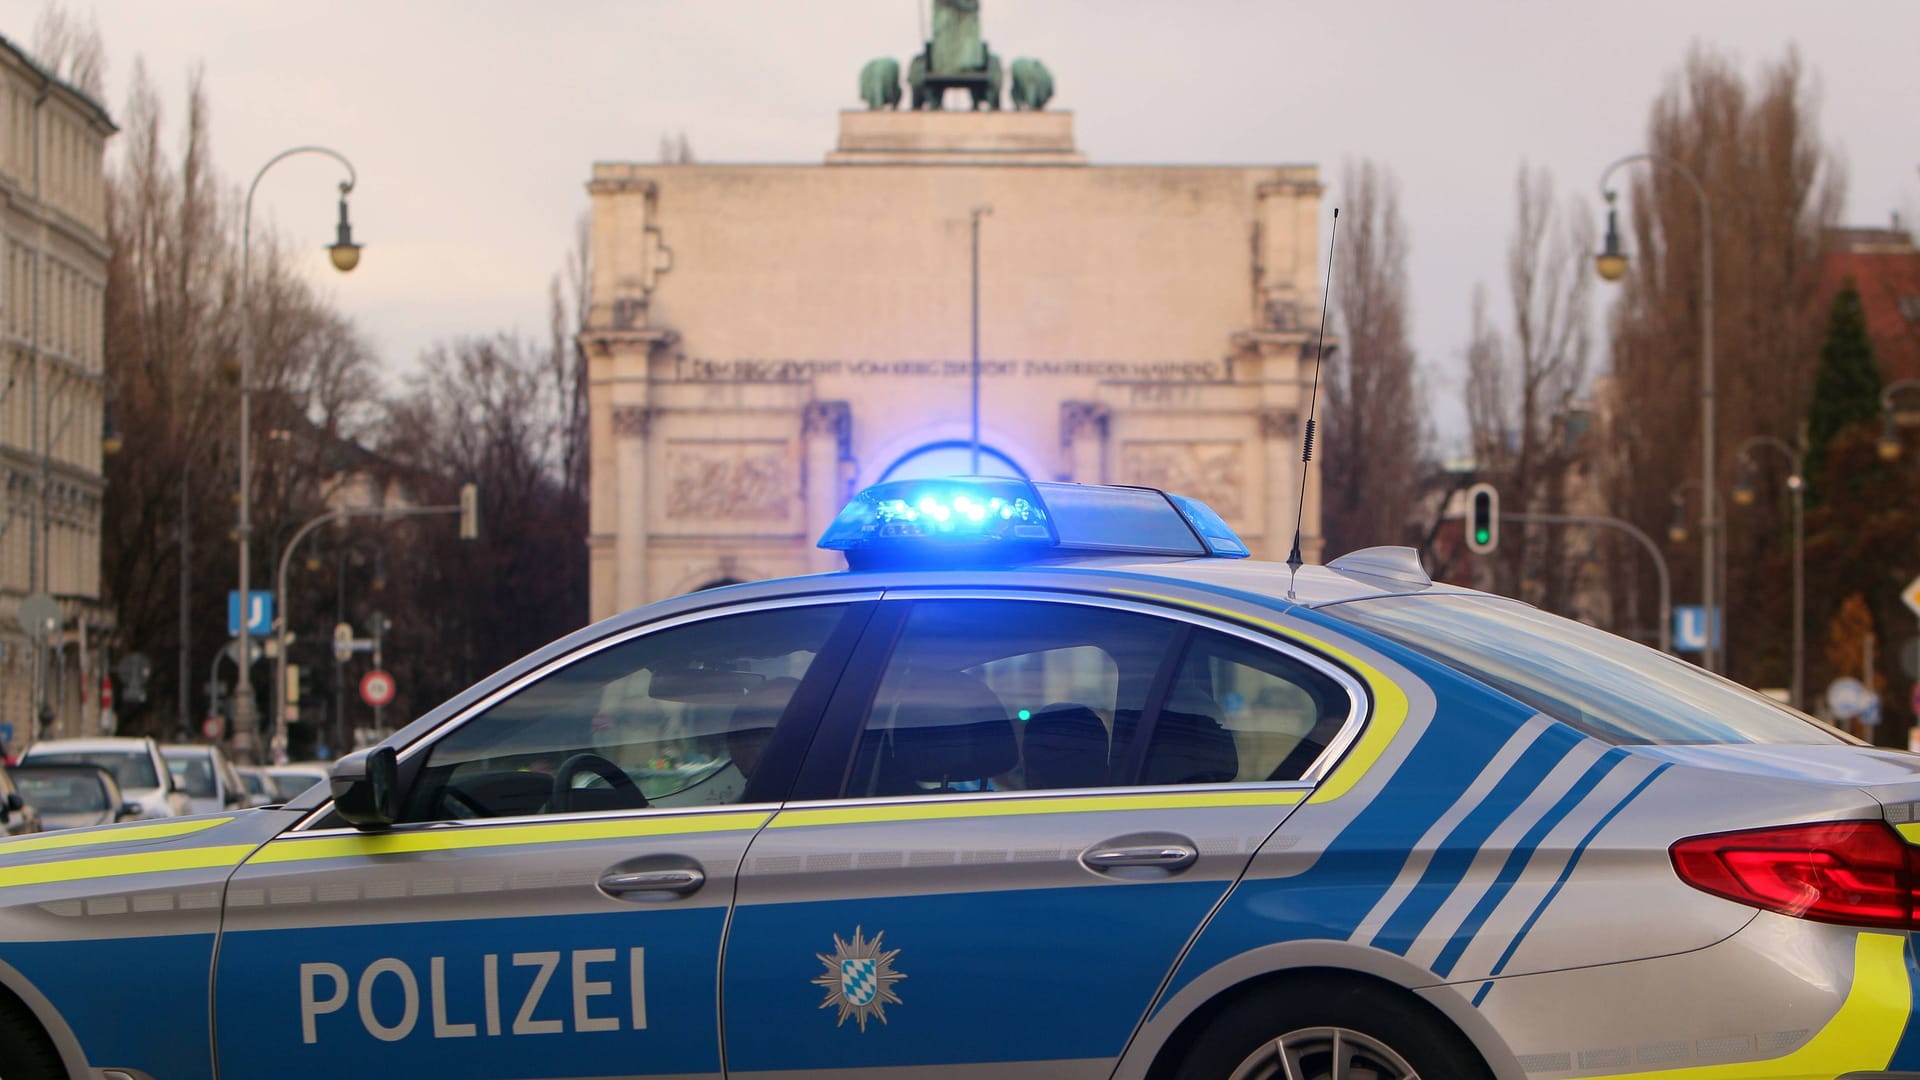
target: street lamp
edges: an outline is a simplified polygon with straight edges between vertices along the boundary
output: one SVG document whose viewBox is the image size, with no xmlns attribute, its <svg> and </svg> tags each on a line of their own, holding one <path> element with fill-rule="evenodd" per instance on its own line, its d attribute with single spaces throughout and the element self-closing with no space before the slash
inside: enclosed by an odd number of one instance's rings
<svg viewBox="0 0 1920 1080">
<path fill-rule="evenodd" d="M 1786 482 L 1791 498 L 1793 530 L 1793 597 L 1792 638 L 1793 660 L 1791 672 L 1790 703 L 1796 708 L 1804 708 L 1804 481 L 1800 471 L 1802 454 L 1783 440 L 1773 436 L 1757 435 L 1746 440 L 1738 451 L 1739 468 L 1732 496 L 1735 503 L 1746 507 L 1755 501 L 1755 466 L 1750 452 L 1757 447 L 1766 447 L 1781 453 L 1786 460 L 1789 472 Z"/>
<path fill-rule="evenodd" d="M 1883 388 L 1880 395 L 1880 405 L 1882 416 L 1882 431 L 1877 444 L 1877 453 L 1882 460 L 1890 463 L 1898 460 L 1903 454 L 1903 444 L 1896 422 L 1894 406 L 1894 397 L 1897 392 L 1912 389 L 1920 389 L 1920 379 L 1908 378 L 1893 381 Z"/>
<path fill-rule="evenodd" d="M 1673 510 L 1667 531 L 1670 542 L 1677 544 L 1686 542 L 1690 534 L 1686 513 L 1685 494 L 1688 490 L 1700 486 L 1690 480 L 1676 487 L 1669 495 Z"/>
<path fill-rule="evenodd" d="M 249 554 L 251 527 L 250 434 L 251 374 L 253 343 L 250 280 L 250 235 L 253 201 L 260 182 L 273 166 L 294 155 L 319 154 L 333 158 L 347 171 L 347 178 L 339 183 L 339 219 L 335 243 L 329 247 L 331 261 L 339 272 L 351 271 L 359 262 L 360 246 L 352 240 L 346 200 L 358 178 L 350 161 L 335 150 L 317 146 L 300 146 L 281 151 L 265 163 L 255 175 L 249 187 L 243 214 L 242 273 L 240 282 L 241 324 L 239 359 L 240 415 L 240 438 L 238 452 L 239 492 L 237 537 L 240 610 L 236 655 L 240 672 L 235 688 L 233 747 L 236 756 L 247 761 L 259 761 L 258 724 L 250 671 L 250 571 Z"/>
<path fill-rule="evenodd" d="M 1659 153 L 1645 152 L 1625 156 L 1608 165 L 1600 177 L 1600 188 L 1609 205 L 1609 223 L 1604 249 L 1595 257 L 1596 270 L 1604 280 L 1616 281 L 1625 274 L 1628 260 L 1620 246 L 1613 209 L 1614 195 L 1607 182 L 1615 170 L 1640 161 L 1671 168 L 1687 181 L 1697 196 L 1701 218 L 1702 308 L 1701 380 L 1702 448 L 1702 594 L 1707 626 L 1715 626 L 1716 590 L 1716 562 L 1715 447 L 1716 434 L 1713 332 L 1714 320 L 1711 205 L 1704 188 L 1692 171 L 1679 161 Z M 1702 655 L 1702 666 L 1711 672 L 1717 668 L 1718 645 L 1710 628 Z"/>
</svg>

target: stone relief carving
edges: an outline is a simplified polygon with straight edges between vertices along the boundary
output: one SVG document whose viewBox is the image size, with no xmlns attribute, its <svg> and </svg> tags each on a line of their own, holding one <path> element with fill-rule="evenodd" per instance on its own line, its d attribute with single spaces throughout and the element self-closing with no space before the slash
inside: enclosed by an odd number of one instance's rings
<svg viewBox="0 0 1920 1080">
<path fill-rule="evenodd" d="M 1261 410 L 1259 414 L 1260 433 L 1265 440 L 1290 440 L 1296 438 L 1300 431 L 1300 421 L 1297 413 L 1290 409 L 1269 408 Z"/>
<path fill-rule="evenodd" d="M 1106 405 L 1097 402 L 1081 401 L 1065 401 L 1060 406 L 1061 445 L 1065 447 L 1073 445 L 1085 433 L 1103 441 L 1108 436 L 1110 411 Z"/>
<path fill-rule="evenodd" d="M 828 436 L 835 440 L 839 459 L 850 457 L 851 443 L 851 412 L 849 403 L 841 400 L 808 401 L 803 412 L 803 437 Z"/>
<path fill-rule="evenodd" d="M 1247 481 L 1241 444 L 1236 442 L 1197 442 L 1152 442 L 1127 444 L 1122 453 L 1122 482 L 1158 488 L 1198 498 L 1230 520 L 1240 518 L 1245 508 L 1244 492 Z"/>
<path fill-rule="evenodd" d="M 676 445 L 666 455 L 667 489 L 667 515 L 674 518 L 785 519 L 790 511 L 787 443 L 771 442 L 758 444 Z"/>
<path fill-rule="evenodd" d="M 619 438 L 644 438 L 648 435 L 654 410 L 645 406 L 615 406 L 612 411 L 612 427 L 614 435 Z"/>
</svg>

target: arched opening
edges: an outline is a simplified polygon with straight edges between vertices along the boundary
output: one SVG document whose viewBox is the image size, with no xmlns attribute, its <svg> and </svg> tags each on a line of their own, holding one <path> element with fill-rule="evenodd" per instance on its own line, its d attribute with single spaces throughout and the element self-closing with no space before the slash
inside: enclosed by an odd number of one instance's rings
<svg viewBox="0 0 1920 1080">
<path fill-rule="evenodd" d="M 900 456 L 880 475 L 879 481 L 918 479 L 934 477 L 968 475 L 974 473 L 972 443 L 965 440 L 943 440 L 922 445 Z M 1006 454 L 986 444 L 981 444 L 979 456 L 979 475 L 1028 478 L 1028 473 Z"/>
</svg>

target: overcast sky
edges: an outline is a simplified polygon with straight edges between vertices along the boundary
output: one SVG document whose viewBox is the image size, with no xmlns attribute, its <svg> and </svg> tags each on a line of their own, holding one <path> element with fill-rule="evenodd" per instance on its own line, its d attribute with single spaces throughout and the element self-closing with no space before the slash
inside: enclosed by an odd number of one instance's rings
<svg viewBox="0 0 1920 1080">
<path fill-rule="evenodd" d="M 237 188 L 282 148 L 316 142 L 344 151 L 360 171 L 352 212 L 366 258 L 349 278 L 333 276 L 318 249 L 332 237 L 334 165 L 316 156 L 275 167 L 256 206 L 292 244 L 312 249 L 311 273 L 366 330 L 395 379 L 439 338 L 497 331 L 544 332 L 547 281 L 563 262 L 592 161 L 655 160 L 661 135 L 684 131 L 702 162 L 818 162 L 832 145 L 838 109 L 857 106 L 857 70 L 871 56 L 906 57 L 919 39 L 923 0 L 548 0 L 542 4 L 479 0 L 67 0 L 68 11 L 97 20 L 109 53 L 106 106 L 119 116 L 136 59 L 141 57 L 176 117 L 189 68 L 205 65 L 216 164 Z M 1604 165 L 1641 148 L 1649 106 L 1696 41 L 1733 57 L 1750 73 L 1796 44 L 1817 81 L 1820 130 L 1847 165 L 1845 220 L 1864 225 L 1920 215 L 1919 4 L 1906 0 L 1812 3 L 1777 0 L 1609 0 L 1605 2 L 1279 2 L 1275 0 L 984 0 L 984 34 L 997 53 L 1040 57 L 1056 76 L 1055 108 L 1075 110 L 1079 143 L 1093 163 L 1318 164 L 1329 189 L 1323 216 L 1339 203 L 1342 163 L 1369 156 L 1396 172 L 1412 237 L 1413 335 L 1444 435 L 1460 432 L 1460 361 L 1475 282 L 1497 288 L 1521 162 L 1547 166 L 1563 190 L 1592 194 Z M 41 0 L 0 0 L 0 34 L 30 44 Z"/>
</svg>

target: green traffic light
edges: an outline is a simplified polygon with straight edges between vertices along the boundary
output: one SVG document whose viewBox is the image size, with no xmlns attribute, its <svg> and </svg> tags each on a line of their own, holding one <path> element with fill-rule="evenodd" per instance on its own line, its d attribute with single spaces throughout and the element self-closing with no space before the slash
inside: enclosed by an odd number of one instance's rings
<svg viewBox="0 0 1920 1080">
<path fill-rule="evenodd" d="M 1490 538 L 1490 530 L 1483 528 L 1475 530 L 1475 542 L 1479 544 L 1485 544 L 1489 542 Z"/>
</svg>

